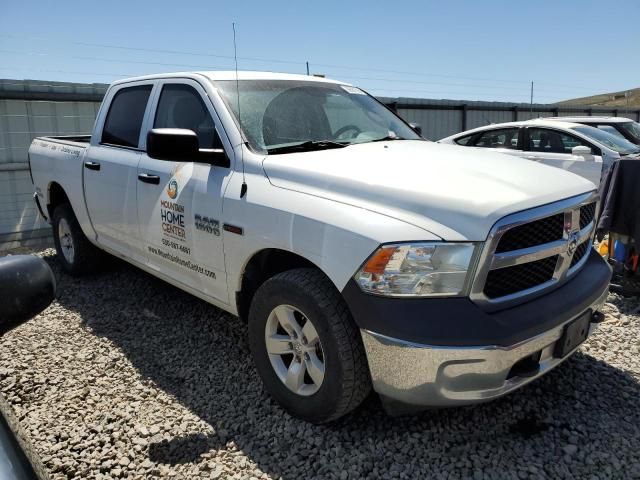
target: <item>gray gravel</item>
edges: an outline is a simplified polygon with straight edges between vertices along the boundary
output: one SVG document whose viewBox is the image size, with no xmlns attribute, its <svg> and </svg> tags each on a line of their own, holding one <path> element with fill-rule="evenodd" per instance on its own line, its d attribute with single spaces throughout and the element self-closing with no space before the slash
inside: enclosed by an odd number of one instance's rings
<svg viewBox="0 0 640 480">
<path fill-rule="evenodd" d="M 554 372 L 513 394 L 494 402 L 472 407 L 426 412 L 416 416 L 392 418 L 385 415 L 374 396 L 352 415 L 331 426 L 313 426 L 289 417 L 264 393 L 251 362 L 246 340 L 246 326 L 224 313 L 128 265 L 115 261 L 109 271 L 75 280 L 61 273 L 51 251 L 43 252 L 59 279 L 59 299 L 46 312 L 0 337 L 0 392 L 11 406 L 24 434 L 53 478 L 301 478 L 506 478 L 640 478 L 640 320 L 637 300 L 610 295 L 605 324 L 580 351 Z"/>
</svg>

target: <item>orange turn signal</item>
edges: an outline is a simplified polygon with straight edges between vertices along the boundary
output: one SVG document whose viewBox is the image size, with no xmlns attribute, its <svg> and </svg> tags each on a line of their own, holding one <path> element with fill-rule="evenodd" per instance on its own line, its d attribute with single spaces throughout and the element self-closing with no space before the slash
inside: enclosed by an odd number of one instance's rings
<svg viewBox="0 0 640 480">
<path fill-rule="evenodd" d="M 363 267 L 362 271 L 367 273 L 374 274 L 383 274 L 388 263 L 392 257 L 395 252 L 397 251 L 397 247 L 393 246 L 394 247 L 384 247 L 377 250 L 370 258 Z"/>
</svg>

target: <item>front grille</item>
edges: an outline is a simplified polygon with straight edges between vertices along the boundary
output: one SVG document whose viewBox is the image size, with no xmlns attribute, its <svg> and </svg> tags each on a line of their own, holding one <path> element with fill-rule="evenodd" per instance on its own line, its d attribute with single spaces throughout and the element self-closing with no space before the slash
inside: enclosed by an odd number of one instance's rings
<svg viewBox="0 0 640 480">
<path fill-rule="evenodd" d="M 488 274 L 483 291 L 486 296 L 491 299 L 502 297 L 508 295 L 540 285 L 552 279 L 554 274 L 558 258 L 558 254 L 540 260 L 495 270 L 491 270 Z"/>
<path fill-rule="evenodd" d="M 588 240 L 579 245 L 576 249 L 573 256 L 570 264 L 570 268 L 574 267 L 576 264 L 580 262 L 580 261 L 588 251 L 590 243 L 590 239 L 588 239 Z"/>
<path fill-rule="evenodd" d="M 580 217 L 579 224 L 581 230 L 585 228 L 594 218 L 596 209 L 596 203 L 595 202 L 585 205 L 580 208 Z"/>
<path fill-rule="evenodd" d="M 581 268 L 590 251 L 594 230 L 597 196 L 594 192 L 575 198 L 564 200 L 504 217 L 494 225 L 482 255 L 470 295 L 472 300 L 488 310 L 508 308 L 545 293 L 562 284 Z"/>
<path fill-rule="evenodd" d="M 558 240 L 563 238 L 564 222 L 564 213 L 558 213 L 532 222 L 517 226 L 507 231 L 501 238 L 495 251 L 497 253 L 507 252 L 540 245 Z"/>
</svg>

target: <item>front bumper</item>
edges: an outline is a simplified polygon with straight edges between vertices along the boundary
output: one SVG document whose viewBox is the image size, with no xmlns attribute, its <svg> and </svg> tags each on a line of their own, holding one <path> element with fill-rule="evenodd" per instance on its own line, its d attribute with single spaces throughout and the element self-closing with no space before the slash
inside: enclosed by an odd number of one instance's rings
<svg viewBox="0 0 640 480">
<path fill-rule="evenodd" d="M 444 407 L 482 402 L 501 396 L 534 380 L 564 361 L 573 351 L 562 358 L 554 358 L 554 349 L 564 330 L 565 325 L 587 312 L 595 313 L 606 300 L 611 270 L 594 251 L 584 268 L 572 280 L 555 291 L 522 305 L 499 312 L 484 312 L 477 306 L 470 307 L 465 303 L 461 311 L 440 311 L 442 318 L 429 317 L 431 300 L 422 300 L 423 314 L 411 321 L 411 328 L 404 320 L 389 318 L 389 324 L 398 331 L 412 331 L 411 336 L 377 332 L 360 323 L 361 333 L 369 364 L 373 385 L 390 411 L 399 413 L 412 407 Z M 481 332 L 476 329 L 460 330 L 460 324 L 475 321 L 493 327 Z M 447 341 L 424 341 L 433 327 L 433 321 L 440 326 L 436 340 Z M 419 305 L 410 305 L 405 311 L 409 313 L 416 311 Z M 486 342 L 477 342 L 480 338 L 485 339 L 491 331 L 493 339 Z M 354 308 L 353 298 L 346 294 L 347 303 Z M 533 326 L 531 317 L 538 317 L 537 328 Z M 463 312 L 467 314 L 458 321 L 456 315 Z M 404 305 L 398 302 L 396 308 Z"/>
<path fill-rule="evenodd" d="M 374 388 L 390 406 L 394 403 L 418 406 L 443 407 L 476 403 L 490 400 L 523 386 L 548 372 L 568 358 L 574 351 L 562 358 L 553 357 L 556 342 L 561 338 L 565 323 L 531 339 L 509 347 L 491 346 L 469 347 L 442 347 L 409 343 L 364 330 L 361 332 L 368 359 Z M 525 375 L 518 375 L 517 364 L 528 360 L 535 356 L 536 368 L 527 370 Z M 606 291 L 599 304 L 593 306 L 592 311 L 596 312 L 606 299 Z"/>
</svg>

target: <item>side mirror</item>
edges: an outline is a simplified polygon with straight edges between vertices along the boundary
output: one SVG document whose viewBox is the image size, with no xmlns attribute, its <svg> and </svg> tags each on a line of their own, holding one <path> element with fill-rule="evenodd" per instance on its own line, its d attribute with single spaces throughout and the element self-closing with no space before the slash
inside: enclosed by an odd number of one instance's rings
<svg viewBox="0 0 640 480">
<path fill-rule="evenodd" d="M 581 156 L 587 160 L 593 160 L 593 156 L 592 152 L 590 148 L 586 146 L 574 146 L 571 151 L 573 155 L 577 156 Z"/>
<path fill-rule="evenodd" d="M 416 133 L 420 136 L 422 136 L 422 128 L 420 124 L 416 123 L 409 123 L 409 125 L 414 131 Z"/>
<path fill-rule="evenodd" d="M 219 166 L 229 167 L 230 163 L 223 149 L 200 149 L 197 134 L 193 131 L 188 129 L 168 128 L 160 128 L 150 130 L 147 135 L 147 153 L 150 158 L 169 161 L 190 161 L 208 163 Z"/>
<path fill-rule="evenodd" d="M 17 324 L 33 317 L 48 307 L 55 297 L 56 287 L 55 277 L 49 266 L 42 258 L 31 255 L 13 255 L 0 258 L 0 289 L 3 299 L 0 303 L 0 333 Z"/>
</svg>

